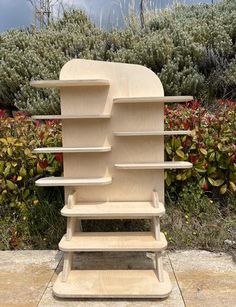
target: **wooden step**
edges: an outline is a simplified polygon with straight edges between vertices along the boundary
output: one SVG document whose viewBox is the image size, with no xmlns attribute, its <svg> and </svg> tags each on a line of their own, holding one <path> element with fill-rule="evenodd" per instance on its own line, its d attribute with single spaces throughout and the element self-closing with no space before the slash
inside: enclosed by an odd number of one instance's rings
<svg viewBox="0 0 236 307">
<path fill-rule="evenodd" d="M 167 162 L 148 163 L 133 163 L 131 164 L 129 163 L 115 164 L 115 167 L 119 169 L 134 170 L 144 170 L 167 169 L 181 169 L 192 168 L 192 163 L 184 161 L 165 161 Z"/>
<path fill-rule="evenodd" d="M 74 87 L 78 87 L 97 86 L 109 86 L 109 82 L 108 80 L 100 79 L 83 79 L 79 80 L 39 80 L 31 81 L 30 84 L 32 87 L 39 88 L 57 88 Z"/>
<path fill-rule="evenodd" d="M 111 151 L 111 146 L 105 146 L 101 147 L 52 147 L 38 148 L 33 150 L 34 153 L 94 153 L 103 152 L 107 152 Z"/>
<path fill-rule="evenodd" d="M 162 97 L 126 97 L 114 98 L 113 101 L 115 103 L 128 103 L 132 104 L 139 103 L 172 103 L 187 102 L 193 100 L 193 96 L 166 96 Z"/>
<path fill-rule="evenodd" d="M 84 115 L 35 115 L 31 117 L 32 119 L 43 120 L 63 120 L 88 119 L 108 119 L 112 116 L 109 114 L 96 114 L 94 115 L 90 114 L 86 114 Z"/>
<path fill-rule="evenodd" d="M 114 132 L 112 133 L 116 136 L 128 137 L 133 136 L 160 136 L 165 135 L 163 136 L 174 135 L 190 135 L 192 131 L 190 130 L 181 130 L 177 131 L 120 131 Z"/>
<path fill-rule="evenodd" d="M 159 282 L 155 270 L 72 270 L 69 274 L 67 282 L 62 282 L 62 273 L 60 273 L 53 287 L 54 294 L 59 297 L 76 298 L 86 298 L 90 297 L 103 298 L 162 298 L 166 297 L 170 294 L 172 287 L 168 275 L 166 271 L 163 272 L 164 278 L 164 282 Z"/>
<path fill-rule="evenodd" d="M 159 207 L 155 208 L 151 202 L 120 202 L 80 202 L 74 205 L 71 209 L 66 206 L 61 210 L 61 215 L 69 217 L 78 217 L 81 219 L 105 219 L 105 218 L 109 219 L 130 218 L 141 218 L 157 216 L 161 216 L 165 213 L 165 209 L 163 204 L 159 202 Z"/>
<path fill-rule="evenodd" d="M 63 236 L 59 244 L 59 249 L 66 252 L 73 251 L 86 251 L 90 252 L 94 251 L 161 251 L 167 247 L 167 242 L 163 233 L 161 233 L 160 240 L 156 240 L 152 232 L 78 232 L 73 235 L 71 240 L 66 240 L 66 236 Z"/>
<path fill-rule="evenodd" d="M 35 184 L 42 187 L 45 186 L 88 186 L 105 185 L 110 184 L 112 183 L 112 179 L 111 177 L 93 178 L 75 178 L 57 177 L 46 177 L 36 180 Z"/>
</svg>

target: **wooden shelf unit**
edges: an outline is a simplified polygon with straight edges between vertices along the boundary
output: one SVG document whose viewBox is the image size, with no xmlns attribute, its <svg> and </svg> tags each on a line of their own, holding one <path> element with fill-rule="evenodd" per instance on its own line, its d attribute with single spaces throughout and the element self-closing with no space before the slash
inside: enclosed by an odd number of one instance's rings
<svg viewBox="0 0 236 307">
<path fill-rule="evenodd" d="M 61 100 L 61 115 L 35 115 L 32 119 L 43 120 L 62 120 L 62 129 L 63 147 L 36 148 L 34 153 L 63 153 L 64 177 L 47 177 L 36 180 L 36 185 L 44 187 L 55 186 L 64 186 L 65 194 L 65 205 L 60 213 L 67 218 L 67 229 L 58 246 L 64 253 L 63 269 L 53 286 L 53 291 L 56 296 L 70 298 L 160 298 L 167 297 L 171 291 L 171 284 L 167 273 L 162 267 L 162 252 L 167 246 L 166 238 L 160 230 L 160 218 L 165 213 L 164 200 L 164 169 L 189 168 L 193 165 L 185 161 L 164 161 L 164 135 L 188 135 L 191 131 L 164 131 L 164 102 L 184 102 L 192 100 L 193 96 L 182 96 L 168 97 L 164 96 L 163 87 L 158 77 L 145 67 L 137 65 L 76 59 L 65 64 L 60 73 L 60 80 L 42 81 L 32 81 L 31 85 L 37 88 L 59 88 Z M 149 270 L 72 270 L 74 253 L 80 251 L 94 252 L 101 251 L 125 252 L 130 251 L 150 251 L 155 253 L 154 268 Z M 153 221 L 149 232 L 83 232 L 80 220 L 103 219 L 140 219 L 145 218 Z M 132 104 L 140 107 L 121 106 L 118 104 Z M 135 137 L 131 142 L 123 137 Z M 156 140 L 147 136 L 159 136 Z M 129 170 L 139 170 L 138 174 Z M 114 269 L 116 263 L 114 258 Z"/>
</svg>

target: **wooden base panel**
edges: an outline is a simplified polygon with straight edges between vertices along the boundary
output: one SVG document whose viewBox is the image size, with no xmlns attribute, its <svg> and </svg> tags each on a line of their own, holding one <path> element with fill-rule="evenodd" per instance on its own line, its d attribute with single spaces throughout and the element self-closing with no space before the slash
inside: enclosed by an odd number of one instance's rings
<svg viewBox="0 0 236 307">
<path fill-rule="evenodd" d="M 74 270 L 69 273 L 68 278 L 66 282 L 62 282 L 62 273 L 60 273 L 53 287 L 53 294 L 59 297 L 76 298 L 131 298 L 163 298 L 168 296 L 172 289 L 168 274 L 165 270 L 164 273 L 164 281 L 160 283 L 154 270 Z"/>
</svg>

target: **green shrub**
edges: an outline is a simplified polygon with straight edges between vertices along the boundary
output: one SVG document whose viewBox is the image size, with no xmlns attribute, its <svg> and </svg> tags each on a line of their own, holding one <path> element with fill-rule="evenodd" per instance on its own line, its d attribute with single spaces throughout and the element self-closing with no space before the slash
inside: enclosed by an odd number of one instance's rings
<svg viewBox="0 0 236 307">
<path fill-rule="evenodd" d="M 227 189 L 235 193 L 236 191 L 236 134 L 236 104 L 231 101 L 218 101 L 219 106 L 218 110 L 213 113 L 206 111 L 196 100 L 186 106 L 180 106 L 176 107 L 166 106 L 165 110 L 166 124 L 166 129 L 175 130 L 179 130 L 188 129 L 192 130 L 192 135 L 186 136 L 171 137 L 167 138 L 165 146 L 166 160 L 178 160 L 189 161 L 193 163 L 194 167 L 183 171 L 170 171 L 165 173 L 167 186 L 175 185 L 173 190 L 178 190 L 178 186 L 184 184 L 188 180 L 194 180 L 205 190 L 211 192 L 213 196 L 226 193 Z"/>
<path fill-rule="evenodd" d="M 0 125 L 0 212 L 1 219 L 0 226 L 2 236 L 0 244 L 0 248 L 22 248 L 31 244 L 43 248 L 43 243 L 39 244 L 40 239 L 46 246 L 51 239 L 53 243 L 58 237 L 58 233 L 63 231 L 63 227 L 56 228 L 58 221 L 62 219 L 59 215 L 59 207 L 62 203 L 63 196 L 62 192 L 58 193 L 58 188 L 55 194 L 54 189 L 48 190 L 46 194 L 43 189 L 36 189 L 34 181 L 40 176 L 51 175 L 61 175 L 62 171 L 62 163 L 60 155 L 41 154 L 37 155 L 32 152 L 32 149 L 41 146 L 59 146 L 61 143 L 61 128 L 59 124 L 52 121 L 49 121 L 44 124 L 37 122 L 33 122 L 29 119 L 22 116 L 14 118 L 1 118 Z"/>
<path fill-rule="evenodd" d="M 178 5 L 153 15 L 142 30 L 138 23 L 132 24 L 125 30 L 114 30 L 110 32 L 101 31 L 92 24 L 82 12 L 76 11 L 66 13 L 62 19 L 51 24 L 44 30 L 38 32 L 34 29 L 9 31 L 0 35 L 0 103 L 11 107 L 15 106 L 21 110 L 25 110 L 33 114 L 54 114 L 60 111 L 58 95 L 56 91 L 48 90 L 35 90 L 29 86 L 29 81 L 33 79 L 53 79 L 58 78 L 59 72 L 64 63 L 73 58 L 80 58 L 141 64 L 150 68 L 160 77 L 167 95 L 191 94 L 205 102 L 211 102 L 218 98 L 236 99 L 235 53 L 236 29 L 236 1 L 226 0 L 213 5 L 200 5 L 188 6 Z"/>
</svg>

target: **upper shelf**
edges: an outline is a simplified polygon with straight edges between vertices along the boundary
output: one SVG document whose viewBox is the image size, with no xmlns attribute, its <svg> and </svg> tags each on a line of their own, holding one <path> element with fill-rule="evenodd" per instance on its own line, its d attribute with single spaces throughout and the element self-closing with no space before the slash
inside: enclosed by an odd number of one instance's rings
<svg viewBox="0 0 236 307">
<path fill-rule="evenodd" d="M 32 116 L 32 119 L 45 120 L 52 120 L 56 119 L 60 120 L 71 119 L 108 119 L 111 117 L 110 114 L 101 114 L 89 115 L 84 114 L 86 115 L 36 115 Z"/>
<path fill-rule="evenodd" d="M 139 103 L 172 103 L 187 102 L 193 100 L 193 96 L 166 96 L 162 97 L 128 97 L 114 98 L 113 101 L 115 103 L 128 103 L 132 104 Z"/>
<path fill-rule="evenodd" d="M 111 146 L 104 146 L 100 147 L 49 147 L 37 148 L 32 151 L 35 153 L 94 153 L 103 152 L 107 152 L 111 151 Z"/>
<path fill-rule="evenodd" d="M 109 82 L 108 80 L 100 79 L 83 79 L 79 80 L 39 80 L 31 81 L 30 84 L 32 87 L 39 88 L 59 88 L 74 87 L 78 87 L 97 86 L 109 86 Z"/>
<path fill-rule="evenodd" d="M 122 131 L 114 132 L 112 133 L 116 136 L 154 136 L 171 135 L 189 135 L 191 134 L 191 130 L 184 130 L 180 131 Z"/>
<path fill-rule="evenodd" d="M 143 170 L 166 169 L 183 169 L 190 168 L 192 167 L 192 163 L 183 161 L 165 161 L 165 162 L 145 163 L 129 163 L 115 164 L 115 167 L 119 169 L 136 170 Z"/>
<path fill-rule="evenodd" d="M 37 180 L 36 180 L 35 184 L 38 186 L 92 186 L 105 185 L 110 184 L 112 183 L 112 179 L 111 177 L 91 178 L 77 178 L 57 177 L 45 177 Z"/>
</svg>

